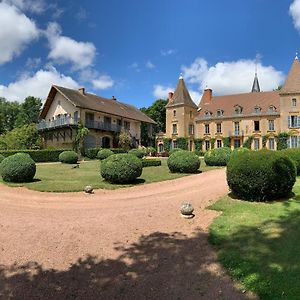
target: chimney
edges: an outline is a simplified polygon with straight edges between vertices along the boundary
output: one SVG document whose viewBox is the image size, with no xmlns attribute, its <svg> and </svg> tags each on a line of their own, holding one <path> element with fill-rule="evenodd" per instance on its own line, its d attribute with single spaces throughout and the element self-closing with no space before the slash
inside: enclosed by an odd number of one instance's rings
<svg viewBox="0 0 300 300">
<path fill-rule="evenodd" d="M 115 96 L 112 96 L 112 100 L 116 100 L 115 101 L 117 100 Z"/>
<path fill-rule="evenodd" d="M 212 95 L 212 89 L 206 88 L 204 91 L 203 96 L 202 94 L 201 102 L 200 102 L 203 106 L 203 104 L 207 104 L 211 103 Z"/>
<path fill-rule="evenodd" d="M 172 100 L 174 92 L 173 94 L 173 92 L 169 92 L 168 95 L 168 102 L 170 103 Z"/>
<path fill-rule="evenodd" d="M 82 87 L 78 89 L 79 93 L 83 95 L 85 95 L 85 89 L 86 88 Z"/>
</svg>

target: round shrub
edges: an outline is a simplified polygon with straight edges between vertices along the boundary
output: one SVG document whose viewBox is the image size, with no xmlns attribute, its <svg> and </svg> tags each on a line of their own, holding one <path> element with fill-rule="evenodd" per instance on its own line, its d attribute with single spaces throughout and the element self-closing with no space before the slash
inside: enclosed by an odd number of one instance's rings
<svg viewBox="0 0 300 300">
<path fill-rule="evenodd" d="M 32 158 L 31 158 L 29 154 L 22 153 L 18 153 L 4 159 L 0 165 L 0 172 L 2 177 L 4 181 L 9 182 L 14 182 L 18 183 L 23 182 L 31 182 L 35 176 L 36 170 L 36 165 Z"/>
<path fill-rule="evenodd" d="M 298 148 L 289 148 L 287 149 L 281 150 L 281 152 L 288 156 L 294 163 L 296 167 L 297 173 L 297 175 L 300 175 L 300 149 Z"/>
<path fill-rule="evenodd" d="M 176 152 L 180 151 L 184 151 L 180 148 L 175 148 L 169 151 L 169 156 Z"/>
<path fill-rule="evenodd" d="M 145 156 L 145 152 L 141 149 L 132 149 L 128 151 L 128 153 L 134 155 L 139 158 L 143 158 Z"/>
<path fill-rule="evenodd" d="M 99 150 L 97 154 L 97 159 L 102 160 L 103 160 L 114 154 L 110 149 L 101 149 L 103 150 Z"/>
<path fill-rule="evenodd" d="M 186 151 L 187 150 L 183 150 L 181 151 L 177 151 L 170 155 L 167 162 L 169 170 L 174 173 L 176 172 L 181 173 L 193 173 L 197 171 L 199 169 L 200 165 L 200 160 L 198 156 L 192 152 Z"/>
<path fill-rule="evenodd" d="M 263 151 L 250 151 L 232 156 L 227 166 L 227 182 L 233 194 L 244 200 L 255 201 L 266 201 L 287 196 L 291 191 L 296 179 L 296 169 L 294 163 L 285 154 L 278 152 L 261 150 Z"/>
<path fill-rule="evenodd" d="M 101 162 L 101 176 L 106 180 L 112 183 L 128 183 L 133 181 L 137 178 L 142 174 L 142 161 L 133 154 L 115 154 L 110 156 L 106 159 Z"/>
<path fill-rule="evenodd" d="M 232 150 L 228 147 L 221 147 L 223 148 L 218 148 L 207 151 L 204 156 L 204 160 L 207 166 L 226 166 L 230 158 Z"/>
<path fill-rule="evenodd" d="M 0 163 L 6 158 L 4 156 L 0 154 Z"/>
<path fill-rule="evenodd" d="M 63 151 L 59 156 L 59 161 L 63 163 L 72 164 L 76 164 L 78 160 L 78 154 L 74 151 Z"/>
<path fill-rule="evenodd" d="M 238 155 L 242 153 L 248 152 L 251 151 L 251 150 L 245 147 L 239 147 L 241 148 L 236 148 L 232 151 L 231 156 Z"/>
</svg>

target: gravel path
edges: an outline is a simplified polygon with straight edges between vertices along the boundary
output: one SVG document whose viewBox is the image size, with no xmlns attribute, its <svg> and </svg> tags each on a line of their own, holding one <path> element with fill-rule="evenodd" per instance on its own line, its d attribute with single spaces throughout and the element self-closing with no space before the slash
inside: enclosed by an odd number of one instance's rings
<svg viewBox="0 0 300 300">
<path fill-rule="evenodd" d="M 217 212 L 204 209 L 228 191 L 224 168 L 211 171 L 174 180 L 115 190 L 96 190 L 94 195 L 86 195 L 82 193 L 43 193 L 20 188 L 11 188 L 0 184 L 0 299 L 147 299 L 254 299 L 251 295 L 241 293 L 216 261 L 216 255 L 207 241 L 207 229 Z M 185 201 L 191 202 L 195 209 L 195 218 L 188 220 L 181 218 L 179 212 L 180 204 Z"/>
</svg>

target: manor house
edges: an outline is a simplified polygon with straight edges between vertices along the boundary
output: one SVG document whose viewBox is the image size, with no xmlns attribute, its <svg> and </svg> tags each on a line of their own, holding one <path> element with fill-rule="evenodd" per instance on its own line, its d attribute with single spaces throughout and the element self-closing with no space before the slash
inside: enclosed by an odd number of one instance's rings
<svg viewBox="0 0 300 300">
<path fill-rule="evenodd" d="M 244 147 L 246 142 L 253 149 L 257 150 L 265 147 L 272 150 L 277 148 L 277 138 L 278 134 L 284 132 L 289 134 L 287 140 L 288 148 L 300 147 L 300 138 L 299 134 L 300 124 L 300 67 L 297 55 L 296 56 L 284 84 L 280 90 L 265 92 L 261 92 L 258 79 L 256 72 L 251 92 L 238 94 L 219 96 L 214 96 L 212 90 L 208 88 L 205 89 L 198 106 L 193 102 L 187 89 L 182 75 L 179 79 L 176 89 L 174 93 L 169 92 L 168 103 L 166 106 L 166 133 L 160 133 L 157 137 L 157 144 L 159 152 L 164 152 L 164 146 L 168 142 L 171 149 L 177 147 L 179 139 L 183 137 L 187 140 L 189 150 L 194 150 L 196 141 L 200 142 L 203 151 L 218 147 L 229 146 L 233 148 Z"/>
</svg>

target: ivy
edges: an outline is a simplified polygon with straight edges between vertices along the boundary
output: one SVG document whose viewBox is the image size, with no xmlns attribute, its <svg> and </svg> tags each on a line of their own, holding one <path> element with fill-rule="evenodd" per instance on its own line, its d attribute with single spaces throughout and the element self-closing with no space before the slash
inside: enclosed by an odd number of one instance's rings
<svg viewBox="0 0 300 300">
<path fill-rule="evenodd" d="M 244 144 L 243 142 L 243 147 L 246 148 L 251 149 L 252 141 L 253 141 L 253 137 L 251 136 L 249 136 L 247 140 L 245 140 Z"/>
<path fill-rule="evenodd" d="M 287 142 L 289 135 L 290 137 L 289 133 L 285 132 L 283 132 L 279 133 L 276 137 L 277 146 L 277 150 L 287 149 L 286 148 L 288 147 Z"/>
<path fill-rule="evenodd" d="M 262 138 L 262 147 L 265 148 L 266 148 L 266 146 L 269 135 L 264 135 Z"/>
<path fill-rule="evenodd" d="M 172 139 L 170 138 L 164 138 L 163 141 L 164 150 L 168 152 L 170 151 L 170 147 Z"/>
<path fill-rule="evenodd" d="M 215 147 L 215 143 L 216 139 L 215 138 L 211 138 L 211 149 L 214 149 Z"/>
<path fill-rule="evenodd" d="M 198 138 L 194 140 L 195 148 L 195 150 L 200 151 L 202 150 L 203 140 L 204 139 Z"/>
<path fill-rule="evenodd" d="M 230 147 L 231 146 L 230 143 L 230 138 L 229 137 L 225 137 L 224 139 L 223 137 L 223 147 Z"/>
<path fill-rule="evenodd" d="M 181 149 L 186 150 L 188 149 L 188 138 L 182 137 L 178 137 L 177 140 L 177 147 Z"/>
</svg>

